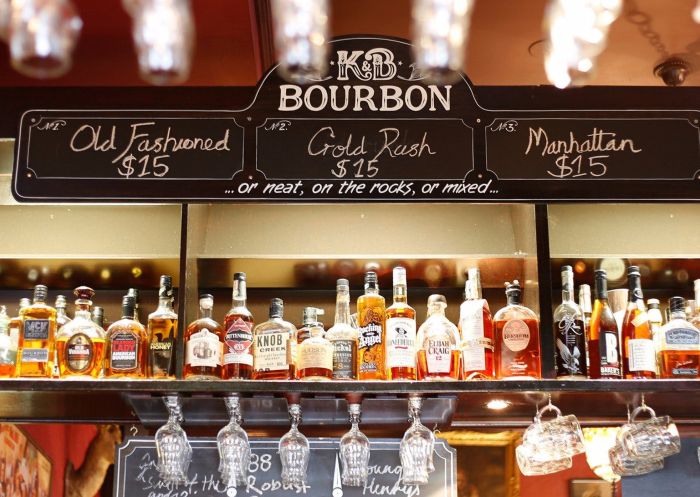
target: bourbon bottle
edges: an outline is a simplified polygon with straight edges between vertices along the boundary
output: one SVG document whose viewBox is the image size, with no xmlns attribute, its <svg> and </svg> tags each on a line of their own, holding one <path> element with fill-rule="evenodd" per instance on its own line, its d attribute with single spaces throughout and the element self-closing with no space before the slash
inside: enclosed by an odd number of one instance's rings
<svg viewBox="0 0 700 497">
<path fill-rule="evenodd" d="M 185 350 L 185 362 L 183 374 L 185 379 L 198 380 L 213 380 L 220 379 L 223 371 L 222 366 L 224 342 L 224 331 L 221 325 L 212 318 L 212 312 L 214 304 L 214 297 L 208 293 L 199 296 L 199 307 L 200 311 L 199 318 L 190 324 L 184 334 Z"/>
<path fill-rule="evenodd" d="M 149 377 L 159 379 L 175 379 L 176 350 L 175 346 L 178 320 L 178 316 L 173 309 L 173 296 L 172 277 L 163 274 L 160 278 L 159 301 L 157 309 L 148 316 L 149 354 Z"/>
<path fill-rule="evenodd" d="M 672 379 L 695 379 L 700 377 L 700 331 L 694 325 L 687 321 L 685 311 L 685 303 L 683 297 L 672 297 L 669 302 L 670 314 L 670 320 L 660 329 L 663 336 L 663 343 L 661 353 L 662 365 L 661 370 L 663 378 Z"/>
<path fill-rule="evenodd" d="M 645 307 L 641 286 L 641 276 L 638 266 L 629 266 L 627 271 L 629 291 L 627 308 L 623 319 L 622 334 L 623 364 L 623 372 L 624 378 L 633 379 L 651 379 L 656 378 L 656 357 L 650 320 Z"/>
<path fill-rule="evenodd" d="M 498 311 L 494 317 L 495 335 L 495 351 L 496 375 L 498 379 L 519 379 L 526 378 L 541 379 L 539 320 L 536 314 L 530 309 L 522 305 L 522 292 L 519 281 L 515 280 L 511 283 L 506 283 L 506 289 L 507 305 Z"/>
<path fill-rule="evenodd" d="M 109 378 L 146 378 L 148 357 L 148 335 L 145 327 L 134 318 L 134 312 L 135 302 L 134 297 L 127 294 L 122 300 L 122 306 L 121 319 L 111 324 L 107 330 L 107 347 L 105 365 L 105 376 Z"/>
<path fill-rule="evenodd" d="M 385 350 L 384 346 L 385 332 L 385 299 L 379 293 L 377 274 L 372 271 L 365 273 L 365 294 L 359 297 L 357 303 L 358 325 L 358 380 L 385 380 Z"/>
<path fill-rule="evenodd" d="M 56 310 L 46 304 L 48 289 L 43 285 L 37 285 L 34 289 L 33 304 L 20 310 L 21 328 L 19 336 L 17 377 L 52 377 L 53 371 L 56 324 Z"/>
<path fill-rule="evenodd" d="M 418 380 L 458 380 L 460 375 L 460 355 L 458 338 L 459 334 L 457 327 L 446 318 L 445 311 L 447 306 L 445 296 L 435 294 L 428 297 L 428 313 L 426 321 L 420 327 L 417 334 L 417 344 Z"/>
<path fill-rule="evenodd" d="M 621 353 L 618 338 L 618 329 L 617 322 L 608 302 L 607 293 L 607 276 L 605 270 L 600 269 L 595 271 L 594 302 L 588 338 L 589 368 L 589 379 L 618 379 L 622 377 Z"/>
<path fill-rule="evenodd" d="M 336 306 L 334 324 L 326 333 L 326 337 L 331 343 L 333 347 L 333 380 L 351 380 L 357 378 L 357 357 L 358 337 L 357 330 L 350 325 L 350 306 L 349 283 L 347 279 L 337 279 L 337 289 Z"/>
<path fill-rule="evenodd" d="M 269 310 L 269 319 L 255 327 L 253 333 L 254 341 L 253 348 L 254 364 L 253 379 L 260 380 L 286 380 L 294 378 L 295 370 L 293 358 L 295 354 L 293 348 L 296 344 L 296 327 L 291 323 L 283 319 L 284 307 L 283 300 L 278 298 L 271 299 Z"/>
<path fill-rule="evenodd" d="M 554 310 L 555 356 L 555 369 L 556 377 L 560 379 L 587 379 L 585 320 L 582 310 L 573 300 L 574 283 L 573 276 L 573 268 L 567 265 L 561 268 L 562 296 L 562 303 Z"/>
<path fill-rule="evenodd" d="M 252 351 L 254 319 L 252 315 L 246 306 L 247 295 L 246 280 L 246 273 L 234 273 L 232 295 L 232 307 L 226 315 L 224 320 L 225 338 L 225 343 L 223 361 L 223 379 L 251 379 L 253 371 L 253 356 Z"/>
<path fill-rule="evenodd" d="M 468 273 L 468 279 L 465 284 L 465 300 L 460 307 L 459 329 L 462 342 L 462 376 L 465 380 L 478 379 L 493 379 L 494 372 L 493 322 L 488 303 L 482 296 L 480 277 L 480 272 L 478 268 L 469 268 Z"/>
<path fill-rule="evenodd" d="M 386 322 L 386 379 L 391 380 L 415 380 L 417 376 L 416 365 L 416 312 L 407 302 L 406 270 L 402 267 L 394 267 L 393 272 L 393 304 L 385 310 Z"/>
<path fill-rule="evenodd" d="M 297 375 L 300 380 L 315 381 L 326 381 L 333 378 L 333 344 L 323 336 L 324 331 L 322 325 L 315 314 L 318 309 L 312 307 L 308 307 L 304 309 L 305 316 L 309 316 L 313 324 L 309 324 L 309 330 L 310 336 L 299 345 L 298 356 L 298 371 Z"/>
</svg>

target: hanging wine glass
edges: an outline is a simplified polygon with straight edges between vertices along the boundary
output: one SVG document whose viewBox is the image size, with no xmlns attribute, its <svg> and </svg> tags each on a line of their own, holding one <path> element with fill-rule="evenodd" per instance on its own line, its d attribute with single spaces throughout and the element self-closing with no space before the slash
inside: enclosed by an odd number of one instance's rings
<svg viewBox="0 0 700 497">
<path fill-rule="evenodd" d="M 402 467 L 402 485 L 419 485 L 427 483 L 432 464 L 432 454 L 434 449 L 435 439 L 433 432 L 423 425 L 420 420 L 420 412 L 422 405 L 422 398 L 412 396 L 409 400 L 409 418 L 411 425 L 404 435 L 400 445 L 399 453 Z"/>
<path fill-rule="evenodd" d="M 176 395 L 169 395 L 163 398 L 169 414 L 168 420 L 165 425 L 158 429 L 155 435 L 156 448 L 158 457 L 157 468 L 160 477 L 164 482 L 179 484 L 187 481 L 187 474 L 192 457 L 192 450 L 185 432 L 179 423 L 183 421 L 181 399 Z"/>
<path fill-rule="evenodd" d="M 289 413 L 291 421 L 291 429 L 280 439 L 279 446 L 279 451 L 281 460 L 282 468 L 281 476 L 283 485 L 305 486 L 307 479 L 307 470 L 310 454 L 310 448 L 308 440 L 298 429 L 301 419 L 301 405 L 292 403 L 289 407 Z"/>
<path fill-rule="evenodd" d="M 340 459 L 342 467 L 342 484 L 348 486 L 362 487 L 366 484 L 369 470 L 370 446 L 369 440 L 359 429 L 359 424 L 361 416 L 361 406 L 357 403 L 352 403 L 348 405 L 348 409 L 351 425 L 351 429 L 340 440 Z"/>
<path fill-rule="evenodd" d="M 236 393 L 228 396 L 224 399 L 230 419 L 229 424 L 222 428 L 217 435 L 217 444 L 220 460 L 219 469 L 221 480 L 227 487 L 236 487 L 244 485 L 247 481 L 247 476 L 251 453 L 248 435 L 240 426 L 242 420 L 241 416 L 240 399 Z"/>
</svg>

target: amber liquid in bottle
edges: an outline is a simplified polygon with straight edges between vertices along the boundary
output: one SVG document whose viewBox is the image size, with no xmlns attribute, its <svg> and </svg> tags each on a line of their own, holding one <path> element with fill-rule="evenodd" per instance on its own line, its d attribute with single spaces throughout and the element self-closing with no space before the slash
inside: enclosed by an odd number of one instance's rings
<svg viewBox="0 0 700 497">
<path fill-rule="evenodd" d="M 386 375 L 388 380 L 415 380 L 417 376 L 416 365 L 416 311 L 407 302 L 406 270 L 400 266 L 393 269 L 393 304 L 385 310 L 386 322 L 385 344 L 386 356 Z"/>
<path fill-rule="evenodd" d="M 378 294 L 377 274 L 369 271 L 365 276 L 365 294 L 359 297 L 357 303 L 358 327 L 358 380 L 385 380 L 385 358 L 384 337 L 385 323 L 385 298 Z"/>
<path fill-rule="evenodd" d="M 226 315 L 224 320 L 225 340 L 223 363 L 223 379 L 251 379 L 253 374 L 253 356 L 252 352 L 254 320 L 252 315 L 246 306 L 247 293 L 245 273 L 236 273 L 234 277 L 233 286 L 232 307 Z"/>
<path fill-rule="evenodd" d="M 214 303 L 213 295 L 205 294 L 199 297 L 200 317 L 190 324 L 184 334 L 185 350 L 185 360 L 183 375 L 185 379 L 206 380 L 213 380 L 220 379 L 222 375 L 222 360 L 224 341 L 224 331 L 220 324 L 213 320 L 211 316 Z"/>
<path fill-rule="evenodd" d="M 595 270 L 595 300 L 592 313 L 588 340 L 589 366 L 588 374 L 590 379 L 620 379 L 622 374 L 621 363 L 620 345 L 618 341 L 618 330 L 616 321 L 607 299 L 607 285 L 606 272 L 602 270 Z"/>
<path fill-rule="evenodd" d="M 430 381 L 441 380 L 458 380 L 461 372 L 461 352 L 459 348 L 459 329 L 445 317 L 445 310 L 447 306 L 445 296 L 433 293 L 428 299 L 428 315 L 426 321 L 422 324 L 417 333 L 417 379 Z"/>
<path fill-rule="evenodd" d="M 107 330 L 107 347 L 105 365 L 105 376 L 109 378 L 145 378 L 147 373 L 146 368 L 148 360 L 148 337 L 145 327 L 135 319 L 135 298 L 131 295 L 126 295 L 122 301 L 122 319 L 111 324 Z"/>
<path fill-rule="evenodd" d="M 46 304 L 47 292 L 47 286 L 37 285 L 34 290 L 33 304 L 20 311 L 21 323 L 19 338 L 17 376 L 24 377 L 51 377 L 53 372 L 56 324 L 56 310 Z"/>
<path fill-rule="evenodd" d="M 449 370 L 445 372 L 430 372 L 428 365 L 428 359 L 426 351 L 421 349 L 417 352 L 418 374 L 418 379 L 425 380 L 438 380 L 442 379 L 451 380 L 457 380 L 460 375 L 460 350 L 452 350 L 450 353 L 450 357 Z"/>
<path fill-rule="evenodd" d="M 646 311 L 641 286 L 641 278 L 638 266 L 630 266 L 628 270 L 629 290 L 629 303 L 623 321 L 622 333 L 623 359 L 623 373 L 625 379 L 651 379 L 656 378 L 656 357 L 650 321 Z"/>
<path fill-rule="evenodd" d="M 459 329 L 462 342 L 462 376 L 464 380 L 479 379 L 493 379 L 495 374 L 494 367 L 493 321 L 488 303 L 482 296 L 480 277 L 480 272 L 478 268 L 469 268 L 468 273 L 468 279 L 465 284 L 465 300 L 460 307 Z"/>
<path fill-rule="evenodd" d="M 159 306 L 148 318 L 149 350 L 149 377 L 159 379 L 175 379 L 177 325 L 179 319 L 172 307 L 173 299 L 172 278 L 164 274 L 160 279 L 159 300 Z"/>
<path fill-rule="evenodd" d="M 296 371 L 294 363 L 296 335 L 297 330 L 293 324 L 284 320 L 284 303 L 282 299 L 274 298 L 270 303 L 268 320 L 257 325 L 253 330 L 253 367 L 253 380 L 289 380 L 295 378 Z"/>
</svg>

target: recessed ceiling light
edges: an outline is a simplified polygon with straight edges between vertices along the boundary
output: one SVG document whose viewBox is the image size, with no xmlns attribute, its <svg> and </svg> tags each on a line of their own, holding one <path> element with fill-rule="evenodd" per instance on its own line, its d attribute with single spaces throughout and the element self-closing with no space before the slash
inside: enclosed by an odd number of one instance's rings
<svg viewBox="0 0 700 497">
<path fill-rule="evenodd" d="M 501 410 L 505 409 L 511 405 L 511 402 L 501 399 L 491 399 L 486 405 L 487 409 L 497 410 Z"/>
</svg>

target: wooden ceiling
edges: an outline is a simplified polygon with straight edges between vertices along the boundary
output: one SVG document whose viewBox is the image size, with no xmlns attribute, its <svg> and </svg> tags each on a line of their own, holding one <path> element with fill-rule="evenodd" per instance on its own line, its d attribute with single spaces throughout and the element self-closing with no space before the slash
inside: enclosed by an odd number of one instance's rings
<svg viewBox="0 0 700 497">
<path fill-rule="evenodd" d="M 660 80 L 652 74 L 654 66 L 668 54 L 684 54 L 691 63 L 697 63 L 700 74 L 700 26 L 690 18 L 696 0 L 626 0 L 624 13 L 612 27 L 608 49 L 599 59 L 597 73 L 590 83 L 597 85 L 661 85 Z M 255 85 L 269 56 L 269 0 L 192 0 L 197 25 L 197 45 L 192 74 L 186 85 L 199 86 L 230 86 Z M 532 85 L 547 84 L 542 67 L 542 44 L 535 43 L 542 38 L 542 16 L 546 0 L 476 0 L 468 49 L 466 72 L 476 85 Z M 136 86 L 145 84 L 138 77 L 136 60 L 130 37 L 130 19 L 121 6 L 121 0 L 74 0 L 84 21 L 84 28 L 75 57 L 74 67 L 68 75 L 55 80 L 43 81 L 24 78 L 10 68 L 6 47 L 0 44 L 0 86 Z M 388 35 L 410 38 L 410 0 L 332 0 L 332 35 L 360 33 Z M 685 85 L 700 85 L 700 76 L 692 72 Z M 657 40 L 656 47 L 649 42 L 650 38 Z"/>
</svg>

